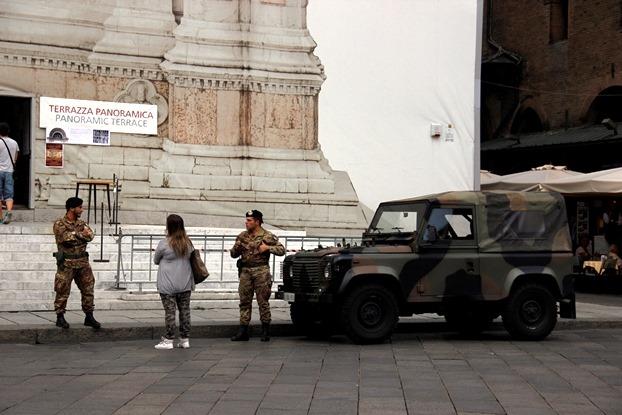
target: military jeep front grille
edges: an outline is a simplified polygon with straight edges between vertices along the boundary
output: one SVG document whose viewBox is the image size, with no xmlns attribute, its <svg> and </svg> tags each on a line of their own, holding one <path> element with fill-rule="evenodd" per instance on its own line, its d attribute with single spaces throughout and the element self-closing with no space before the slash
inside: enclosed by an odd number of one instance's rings
<svg viewBox="0 0 622 415">
<path fill-rule="evenodd" d="M 306 292 L 313 291 L 319 287 L 322 273 L 322 262 L 315 258 L 295 258 L 293 262 L 293 271 L 292 286 L 296 292 Z"/>
</svg>

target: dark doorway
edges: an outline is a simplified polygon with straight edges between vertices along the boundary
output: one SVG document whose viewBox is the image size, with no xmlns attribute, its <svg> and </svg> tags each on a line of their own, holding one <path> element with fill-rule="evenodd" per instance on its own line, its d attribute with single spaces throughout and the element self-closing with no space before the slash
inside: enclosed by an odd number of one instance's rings
<svg viewBox="0 0 622 415">
<path fill-rule="evenodd" d="M 0 122 L 6 122 L 10 127 L 10 137 L 17 141 L 20 151 L 18 160 L 16 166 L 16 174 L 14 202 L 15 206 L 19 208 L 28 208 L 30 197 L 30 174 L 31 152 L 31 98 L 4 96 L 0 96 Z"/>
<path fill-rule="evenodd" d="M 526 108 L 517 116 L 512 125 L 511 132 L 512 134 L 516 135 L 534 133 L 543 131 L 543 125 L 541 120 L 539 116 L 536 111 L 531 108 Z"/>
<path fill-rule="evenodd" d="M 601 123 L 604 119 L 609 118 L 617 122 L 622 122 L 622 86 L 612 86 L 602 91 L 594 100 L 591 105 L 587 115 L 587 122 L 594 124 Z"/>
</svg>

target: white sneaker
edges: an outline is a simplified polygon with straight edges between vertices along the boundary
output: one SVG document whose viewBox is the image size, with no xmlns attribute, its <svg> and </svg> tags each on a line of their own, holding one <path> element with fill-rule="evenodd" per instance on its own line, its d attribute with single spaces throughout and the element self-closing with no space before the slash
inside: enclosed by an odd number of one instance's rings
<svg viewBox="0 0 622 415">
<path fill-rule="evenodd" d="M 3 222 L 5 224 L 9 224 L 12 220 L 12 212 L 7 212 L 4 217 Z"/>
<path fill-rule="evenodd" d="M 185 349 L 190 348 L 189 338 L 180 338 L 178 343 L 176 347 Z"/>
<path fill-rule="evenodd" d="M 173 341 L 172 339 L 168 339 L 164 337 L 162 337 L 160 343 L 159 343 L 154 346 L 156 350 L 157 349 L 162 350 L 173 349 Z"/>
</svg>

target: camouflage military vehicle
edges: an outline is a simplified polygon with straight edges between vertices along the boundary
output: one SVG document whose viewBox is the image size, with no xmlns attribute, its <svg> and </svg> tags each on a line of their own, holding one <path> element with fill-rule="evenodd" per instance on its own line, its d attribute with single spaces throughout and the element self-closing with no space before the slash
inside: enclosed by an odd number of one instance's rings
<svg viewBox="0 0 622 415">
<path fill-rule="evenodd" d="M 498 316 L 502 316 L 504 326 L 514 338 L 536 340 L 545 338 L 556 326 L 558 310 L 561 317 L 575 318 L 573 279 L 574 260 L 563 197 L 555 193 L 521 192 L 448 192 L 437 195 L 383 203 L 378 208 L 360 246 L 302 251 L 287 257 L 283 264 L 283 284 L 279 285 L 276 297 L 290 302 L 292 320 L 296 327 L 308 334 L 324 329 L 339 327 L 356 343 L 380 342 L 390 337 L 400 317 L 419 313 L 439 313 L 455 329 L 466 332 L 481 331 Z"/>
</svg>

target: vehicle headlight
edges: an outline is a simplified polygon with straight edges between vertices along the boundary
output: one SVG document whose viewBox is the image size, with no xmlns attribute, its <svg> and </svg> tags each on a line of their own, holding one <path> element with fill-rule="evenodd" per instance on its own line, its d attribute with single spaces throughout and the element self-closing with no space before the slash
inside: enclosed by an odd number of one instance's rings
<svg viewBox="0 0 622 415">
<path fill-rule="evenodd" d="M 332 275 L 331 263 L 330 262 L 325 266 L 324 271 L 324 278 L 326 279 L 330 279 Z"/>
<path fill-rule="evenodd" d="M 293 275 L 293 264 L 284 262 L 281 269 L 281 275 L 283 280 L 292 279 Z"/>
</svg>

